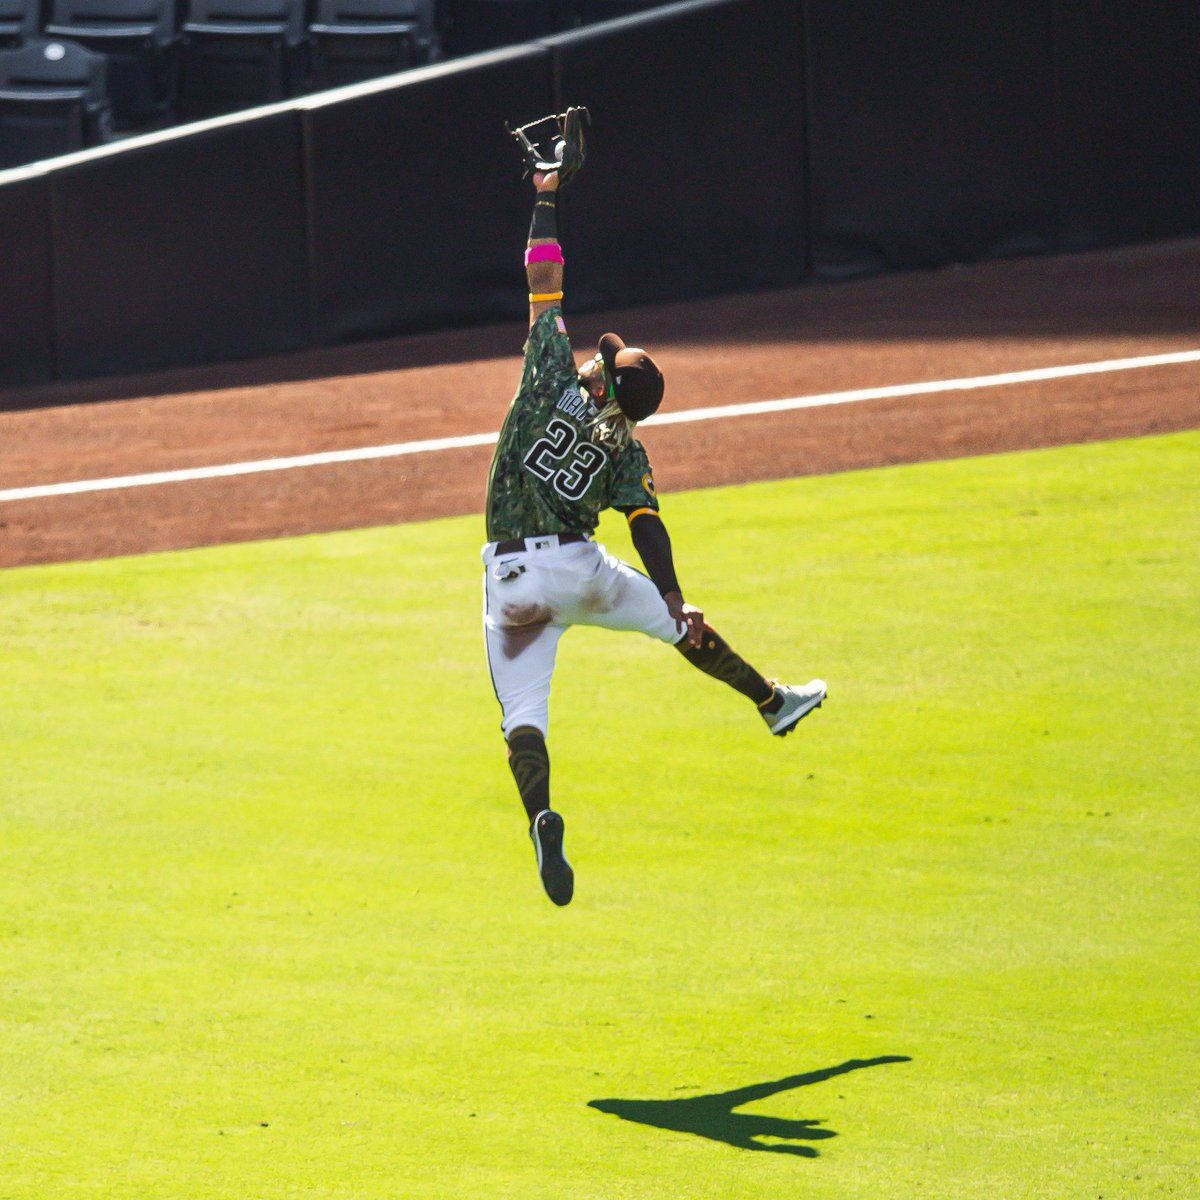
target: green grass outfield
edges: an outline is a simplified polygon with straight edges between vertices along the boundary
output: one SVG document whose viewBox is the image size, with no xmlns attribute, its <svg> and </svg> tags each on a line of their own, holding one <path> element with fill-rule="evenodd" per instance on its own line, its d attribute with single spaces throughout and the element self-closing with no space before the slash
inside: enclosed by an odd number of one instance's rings
<svg viewBox="0 0 1200 1200">
<path fill-rule="evenodd" d="M 480 648 L 477 518 L 0 574 L 0 1195 L 6 1200 L 117 1197 L 133 1200 L 781 1198 L 879 1200 L 1196 1197 L 1200 1140 L 1199 723 L 1200 435 L 1194 433 L 682 494 L 665 501 L 684 582 L 735 647 L 783 678 L 827 677 L 832 700 L 786 740 L 772 739 L 743 701 L 649 640 L 578 629 L 563 639 L 552 705 L 553 782 L 578 880 L 576 903 L 557 911 L 539 889 Z M 801 1075 L 774 1095 L 714 1095 Z M 784 1152 L 730 1146 L 747 1129 Z M 628 554 L 625 532 L 605 526 L 609 547 Z M 841 1063 L 904 1057 L 823 1077 Z"/>
</svg>

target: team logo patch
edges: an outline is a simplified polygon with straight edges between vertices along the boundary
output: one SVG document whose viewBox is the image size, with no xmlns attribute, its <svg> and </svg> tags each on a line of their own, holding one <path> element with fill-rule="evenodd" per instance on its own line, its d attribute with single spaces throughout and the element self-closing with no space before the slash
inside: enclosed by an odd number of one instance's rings
<svg viewBox="0 0 1200 1200">
<path fill-rule="evenodd" d="M 642 478 L 641 482 L 644 489 L 650 496 L 656 496 L 656 494 L 651 472 L 647 472 Z"/>
<path fill-rule="evenodd" d="M 561 316 L 555 318 L 556 327 L 559 333 L 566 334 L 566 328 L 564 320 Z"/>
</svg>

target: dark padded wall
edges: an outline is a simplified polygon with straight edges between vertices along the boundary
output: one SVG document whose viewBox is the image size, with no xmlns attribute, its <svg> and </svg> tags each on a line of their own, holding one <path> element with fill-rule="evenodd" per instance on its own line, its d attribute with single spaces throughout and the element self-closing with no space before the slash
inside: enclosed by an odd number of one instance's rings
<svg viewBox="0 0 1200 1200">
<path fill-rule="evenodd" d="M 806 273 L 801 146 L 803 142 L 801 66 L 796 5 L 785 0 L 744 0 L 706 7 L 689 6 L 673 15 L 630 19 L 613 26 L 553 39 L 562 104 L 587 103 L 595 124 L 586 173 L 563 194 L 563 226 L 569 306 L 589 308 L 794 282 Z"/>
<path fill-rule="evenodd" d="M 569 309 L 586 309 L 793 283 L 812 273 L 829 276 L 1200 232 L 1200 0 L 1121 5 L 1111 0 L 1013 0 L 1007 4 L 851 4 L 841 0 L 702 0 L 423 71 L 350 99 L 325 100 L 143 145 L 128 145 L 0 187 L 0 387 L 226 360 L 409 330 L 518 318 L 526 312 L 521 258 L 532 198 L 503 121 L 528 121 L 569 103 L 586 103 L 594 113 L 589 165 L 561 201 Z"/>
<path fill-rule="evenodd" d="M 1154 4 L 1116 4 L 1106 0 L 1058 0 L 1055 6 L 1054 42 L 1059 92 L 1064 246 L 1075 247 L 1196 232 L 1200 227 L 1200 5 L 1194 0 L 1163 0 Z"/>
<path fill-rule="evenodd" d="M 862 270 L 931 265 L 997 254 L 1031 252 L 1053 248 L 1056 230 L 1052 86 L 1049 7 L 1041 0 L 1011 0 L 1003 5 L 953 4 L 940 0 L 916 0 L 903 4 L 849 4 L 842 0 L 805 0 L 814 265 L 819 274 L 837 275 Z"/>
<path fill-rule="evenodd" d="M 59 311 L 60 366 L 65 379 L 287 351 L 307 344 L 309 334 L 300 115 L 284 112 L 88 161 L 54 174 L 55 278 Z"/>
<path fill-rule="evenodd" d="M 48 188 L 45 178 L 35 178 L 0 187 L 0 387 L 45 382 L 54 376 L 54 323 L 51 284 L 51 253 Z"/>
<path fill-rule="evenodd" d="M 495 54 L 468 72 L 440 71 L 423 80 L 310 111 L 315 308 L 318 341 L 331 342 L 408 328 L 515 318 L 527 311 L 521 254 L 527 235 L 532 187 L 520 178 L 520 158 L 503 122 L 522 123 L 546 114 L 552 105 L 550 55 L 542 48 Z"/>
</svg>

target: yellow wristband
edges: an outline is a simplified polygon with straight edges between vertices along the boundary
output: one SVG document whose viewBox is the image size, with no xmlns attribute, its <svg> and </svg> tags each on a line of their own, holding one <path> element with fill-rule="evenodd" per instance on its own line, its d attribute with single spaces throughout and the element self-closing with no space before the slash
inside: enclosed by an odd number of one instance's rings
<svg viewBox="0 0 1200 1200">
<path fill-rule="evenodd" d="M 563 293 L 560 291 L 549 293 L 529 293 L 529 303 L 535 303 L 556 301 L 562 299 Z"/>
</svg>

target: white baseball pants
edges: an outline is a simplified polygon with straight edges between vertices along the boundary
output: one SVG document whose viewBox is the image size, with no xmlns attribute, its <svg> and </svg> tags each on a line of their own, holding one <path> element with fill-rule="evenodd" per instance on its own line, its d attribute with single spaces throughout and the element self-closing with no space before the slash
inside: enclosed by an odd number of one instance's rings
<svg viewBox="0 0 1200 1200">
<path fill-rule="evenodd" d="M 621 631 L 638 631 L 672 645 L 683 636 L 653 582 L 591 541 L 559 545 L 556 534 L 525 539 L 526 550 L 497 556 L 494 542 L 483 547 L 484 579 L 483 621 L 486 652 L 494 689 L 502 709 L 502 730 L 506 736 L 513 729 L 529 725 L 545 734 L 548 728 L 548 701 L 558 641 L 570 624 L 590 625 Z"/>
</svg>

